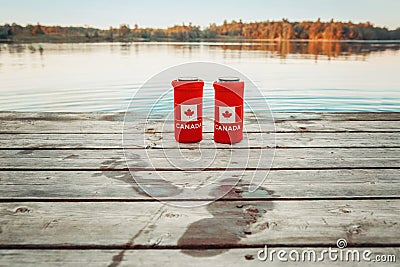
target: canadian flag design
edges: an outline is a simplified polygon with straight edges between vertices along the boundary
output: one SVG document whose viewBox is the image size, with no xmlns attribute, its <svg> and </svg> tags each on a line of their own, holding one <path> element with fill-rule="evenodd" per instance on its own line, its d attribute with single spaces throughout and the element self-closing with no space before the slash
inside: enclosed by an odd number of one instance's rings
<svg viewBox="0 0 400 267">
<path fill-rule="evenodd" d="M 236 123 L 240 122 L 240 119 L 238 115 L 236 110 L 240 108 L 241 107 L 237 107 L 233 106 L 234 107 L 226 106 L 216 106 L 216 121 L 220 123 Z"/>
<path fill-rule="evenodd" d="M 179 107 L 177 109 L 177 120 L 183 121 L 184 122 L 193 121 L 197 121 L 198 119 L 198 106 L 200 106 L 195 104 L 193 105 L 179 105 Z"/>
</svg>

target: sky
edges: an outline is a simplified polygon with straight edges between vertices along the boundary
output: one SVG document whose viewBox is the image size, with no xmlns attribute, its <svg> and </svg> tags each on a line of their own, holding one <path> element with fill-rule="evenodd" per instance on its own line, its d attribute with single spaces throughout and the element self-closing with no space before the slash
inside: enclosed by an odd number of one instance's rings
<svg viewBox="0 0 400 267">
<path fill-rule="evenodd" d="M 141 27 L 165 28 L 172 25 L 192 22 L 194 24 L 204 27 L 214 22 L 221 25 L 225 18 L 229 21 L 242 19 L 244 22 L 288 19 L 292 21 L 315 20 L 319 18 L 327 22 L 332 18 L 343 21 L 362 22 L 369 21 L 378 26 L 385 26 L 392 30 L 400 26 L 400 0 L 268 0 L 201 0 L 195 1 L 163 0 L 147 0 L 143 1 L 115 0 L 23 0 L 13 1 L 0 0 L 0 24 L 15 22 L 22 25 L 39 23 L 44 25 L 81 26 L 87 25 L 105 29 L 111 26 L 116 27 L 122 24 L 128 24 L 132 26 L 137 23 Z"/>
</svg>

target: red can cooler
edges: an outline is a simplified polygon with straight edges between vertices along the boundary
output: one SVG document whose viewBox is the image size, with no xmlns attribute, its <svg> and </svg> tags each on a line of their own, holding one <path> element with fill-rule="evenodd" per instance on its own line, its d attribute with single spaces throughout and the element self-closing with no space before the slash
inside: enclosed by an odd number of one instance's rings
<svg viewBox="0 0 400 267">
<path fill-rule="evenodd" d="M 175 138 L 177 142 L 186 143 L 192 143 L 202 141 L 202 105 L 204 81 L 194 77 L 185 77 L 172 81 L 172 85 L 174 88 L 174 126 Z"/>
<path fill-rule="evenodd" d="M 217 142 L 230 144 L 240 142 L 243 138 L 243 118 L 244 110 L 243 106 L 244 88 L 244 82 L 235 77 L 224 77 L 213 83 L 215 92 L 214 127 L 214 140 Z"/>
</svg>

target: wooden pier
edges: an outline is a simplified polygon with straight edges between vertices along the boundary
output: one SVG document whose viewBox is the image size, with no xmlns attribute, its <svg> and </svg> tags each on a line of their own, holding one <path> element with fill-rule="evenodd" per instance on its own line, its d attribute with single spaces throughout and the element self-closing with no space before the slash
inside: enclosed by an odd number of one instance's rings
<svg viewBox="0 0 400 267">
<path fill-rule="evenodd" d="M 370 249 L 374 255 L 394 255 L 400 260 L 400 113 L 275 113 L 275 158 L 268 176 L 259 190 L 250 194 L 245 189 L 251 179 L 250 170 L 243 170 L 243 178 L 226 196 L 208 205 L 190 209 L 171 206 L 149 196 L 138 187 L 127 168 L 122 145 L 123 113 L 30 113 L 0 112 L 0 266 L 22 265 L 43 266 L 265 266 L 282 266 L 282 261 L 264 262 L 257 259 L 257 252 L 266 245 L 272 249 L 301 249 L 312 248 L 319 252 L 329 247 L 336 248 L 337 239 L 345 239 L 351 249 Z M 151 147 L 157 161 L 157 171 L 172 173 L 176 184 L 198 183 L 223 171 L 222 160 L 215 162 L 194 180 L 178 169 L 171 169 L 160 153 L 159 140 L 161 134 L 156 123 L 147 133 L 150 137 L 148 145 L 138 142 L 131 148 L 141 152 Z M 154 169 L 143 163 L 135 172 L 139 177 L 153 177 Z M 212 128 L 206 127 L 204 146 L 212 149 Z M 172 138 L 164 134 L 167 149 L 178 149 Z M 252 129 L 247 138 L 255 141 L 248 146 L 257 146 L 257 131 Z M 347 265 L 339 262 L 314 262 L 312 266 Z M 374 266 L 372 262 L 361 262 L 348 264 L 352 266 Z M 193 149 L 190 144 L 180 149 Z M 392 262 L 383 266 L 397 266 Z"/>
</svg>

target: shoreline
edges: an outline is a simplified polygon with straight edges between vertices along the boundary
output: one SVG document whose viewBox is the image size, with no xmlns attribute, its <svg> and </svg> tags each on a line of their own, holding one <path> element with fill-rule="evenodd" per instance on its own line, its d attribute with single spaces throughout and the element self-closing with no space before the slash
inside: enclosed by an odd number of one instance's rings
<svg viewBox="0 0 400 267">
<path fill-rule="evenodd" d="M 378 44 L 400 44 L 400 40 L 350 40 L 352 39 L 344 40 L 316 39 L 250 39 L 230 38 L 204 39 L 198 39 L 185 41 L 181 41 L 173 39 L 122 39 L 108 40 L 101 38 L 102 39 L 68 38 L 25 38 L 16 40 L 12 39 L 5 40 L 0 39 L 0 44 L 28 44 L 51 43 L 57 44 L 70 43 L 119 43 L 123 44 L 138 43 L 163 43 L 174 44 L 172 43 L 183 44 L 205 43 L 224 44 L 228 43 L 245 45 L 248 44 L 260 44 L 269 42 L 278 43 L 333 43 Z"/>
</svg>

